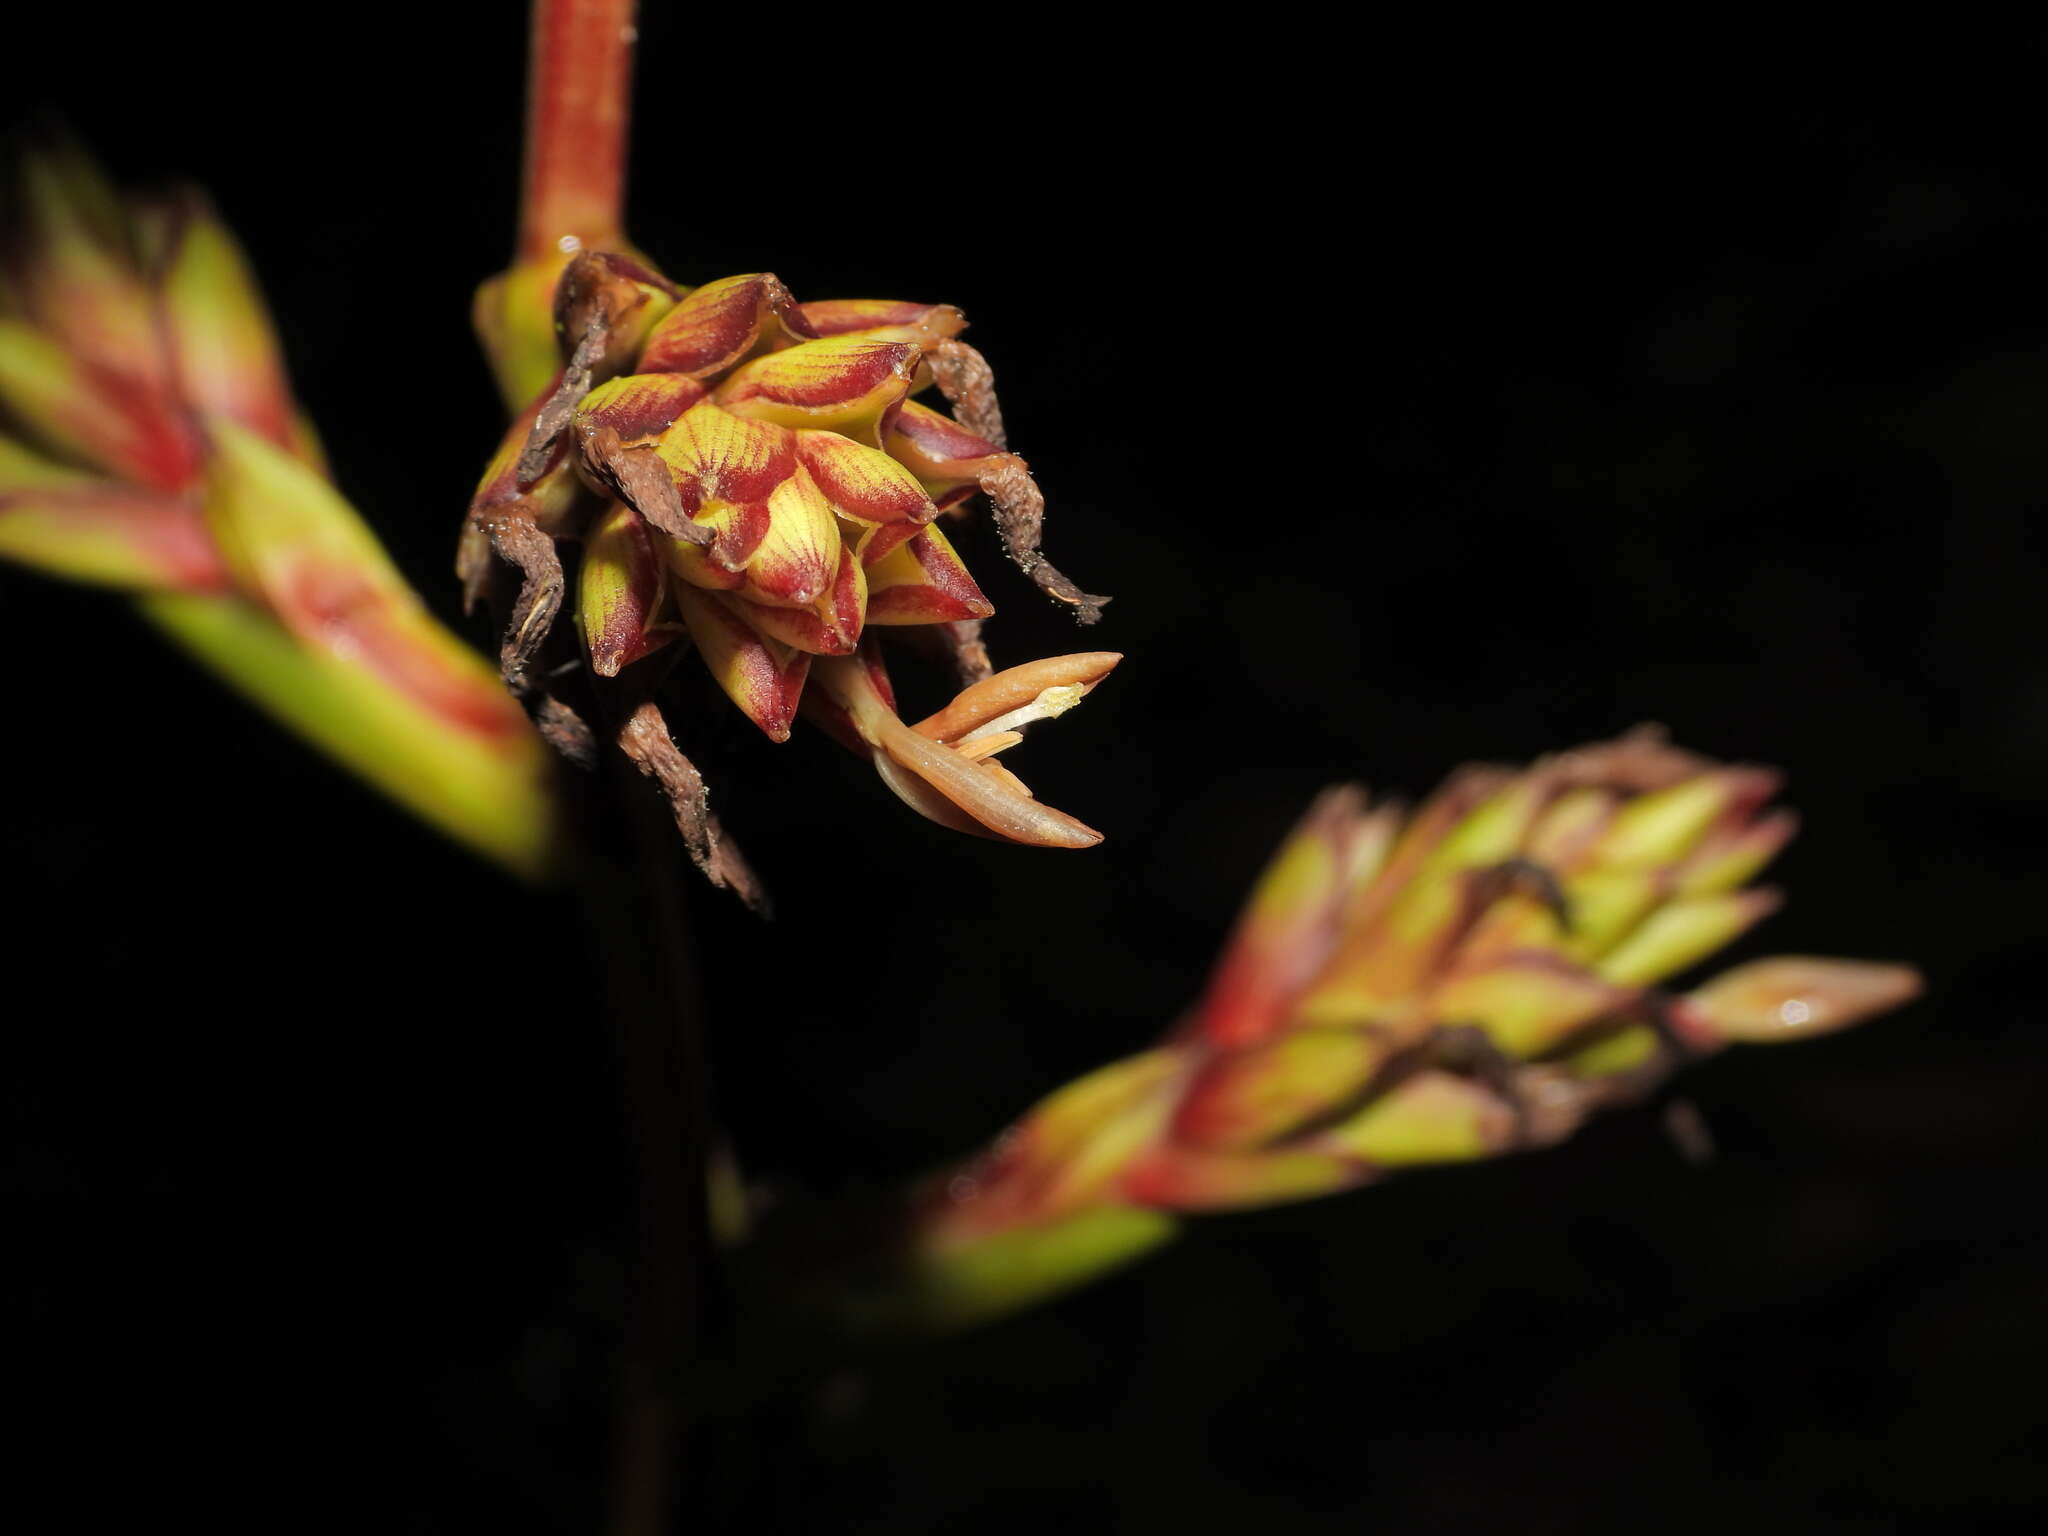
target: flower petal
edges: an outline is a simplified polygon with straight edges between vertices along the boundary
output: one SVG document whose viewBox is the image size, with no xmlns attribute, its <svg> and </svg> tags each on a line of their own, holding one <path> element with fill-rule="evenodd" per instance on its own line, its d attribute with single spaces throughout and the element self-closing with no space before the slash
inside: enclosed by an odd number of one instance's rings
<svg viewBox="0 0 2048 1536">
<path fill-rule="evenodd" d="M 976 762 L 909 729 L 883 700 L 860 656 L 821 659 L 816 668 L 820 686 L 845 715 L 859 738 L 875 751 L 878 770 L 884 760 L 916 777 L 996 837 L 1037 846 L 1079 848 L 1100 843 L 1102 834 L 1016 790 L 1013 779 L 991 761 Z M 923 808 L 915 798 L 903 796 L 915 808 Z M 885 782 L 894 782 L 885 770 Z"/>
<path fill-rule="evenodd" d="M 937 741 L 953 742 L 1031 704 L 1051 689 L 1078 689 L 1084 694 L 1092 689 L 1122 661 L 1121 652 L 1086 652 L 1047 658 L 1003 670 L 963 689 L 945 708 L 915 724 L 916 733 Z"/>
</svg>

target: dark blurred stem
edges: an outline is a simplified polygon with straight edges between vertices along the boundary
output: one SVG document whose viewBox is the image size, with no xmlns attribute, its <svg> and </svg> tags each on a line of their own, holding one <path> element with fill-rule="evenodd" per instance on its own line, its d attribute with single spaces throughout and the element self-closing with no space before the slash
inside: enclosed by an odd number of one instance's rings
<svg viewBox="0 0 2048 1536">
<path fill-rule="evenodd" d="M 636 0 L 533 0 L 527 125 L 518 250 L 521 261 L 532 261 L 566 250 L 614 243 L 620 238 Z"/>
<path fill-rule="evenodd" d="M 682 1484 L 693 1475 L 689 1425 L 677 1390 L 691 1379 L 705 1320 L 710 1243 L 707 1183 L 709 1136 L 702 998 L 695 967 L 677 836 L 651 787 L 613 753 L 600 855 L 585 869 L 585 898 L 606 968 L 607 992 L 617 1027 L 626 1138 L 632 1166 L 635 1253 L 624 1328 L 613 1478 L 611 1536 L 661 1536 L 676 1525 Z"/>
</svg>

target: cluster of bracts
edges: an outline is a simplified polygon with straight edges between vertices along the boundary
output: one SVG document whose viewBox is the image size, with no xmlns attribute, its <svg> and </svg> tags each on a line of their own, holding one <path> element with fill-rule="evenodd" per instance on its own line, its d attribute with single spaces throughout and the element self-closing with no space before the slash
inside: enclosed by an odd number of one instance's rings
<svg viewBox="0 0 2048 1536">
<path fill-rule="evenodd" d="M 1776 892 L 1747 885 L 1796 830 L 1791 813 L 1764 809 L 1779 781 L 1769 769 L 1723 765 L 1674 748 L 1651 729 L 1542 760 L 1523 770 L 1467 767 L 1413 813 L 1348 786 L 1327 791 L 1279 853 L 1256 890 L 1203 999 L 1161 1045 L 1092 1073 L 1045 1099 L 980 1157 L 929 1184 L 914 1225 L 917 1293 L 936 1316 L 962 1322 L 1019 1304 L 1166 1238 L 1182 1213 L 1272 1204 L 1347 1189 L 1404 1168 L 1472 1160 L 1562 1140 L 1598 1108 L 1642 1096 L 1686 1062 L 1736 1042 L 1793 1040 L 1844 1027 L 1916 995 L 1920 980 L 1911 967 L 1798 956 L 1753 960 L 1683 993 L 1663 984 L 1732 941 L 1779 905 Z"/>
<path fill-rule="evenodd" d="M 328 478 L 314 435 L 300 415 L 264 305 L 234 240 L 197 193 L 123 201 L 76 148 L 56 143 L 22 154 L 11 164 L 0 268 L 0 557 L 130 594 L 151 620 L 266 709 L 433 824 L 525 874 L 539 873 L 553 855 L 543 756 L 525 719 L 474 650 L 440 623 Z"/>
<path fill-rule="evenodd" d="M 1078 590 L 1039 551 L 1044 502 L 1023 460 L 1007 450 L 987 363 L 957 337 L 966 321 L 952 306 L 864 300 L 797 303 L 773 274 L 745 274 L 682 291 L 635 255 L 585 250 L 565 264 L 553 300 L 561 366 L 514 421 L 475 494 L 457 562 L 471 604 L 491 592 L 499 569 L 516 568 L 499 658 L 508 684 L 530 700 L 543 731 L 574 757 L 596 751 L 595 730 L 555 680 L 576 666 L 551 663 L 548 645 L 566 603 L 587 665 L 601 679 L 640 679 L 601 708 L 628 754 L 665 785 L 694 853 L 714 879 L 738 881 L 741 873 L 702 804 L 701 780 L 675 749 L 653 698 L 670 648 L 694 648 L 724 693 L 772 740 L 785 740 L 800 710 L 874 763 L 891 788 L 921 813 L 952 826 L 1037 846 L 1088 847 L 1100 834 L 1037 801 L 995 758 L 1029 721 L 1063 712 L 1119 659 L 1095 651 L 992 674 L 979 628 L 993 608 L 949 541 L 944 525 L 985 492 L 1009 554 L 1040 588 L 1089 623 L 1105 601 Z M 912 726 L 900 721 L 873 628 L 921 628 L 951 660 L 966 689 L 947 709 Z M 913 398 L 934 386 L 956 416 Z"/>
</svg>

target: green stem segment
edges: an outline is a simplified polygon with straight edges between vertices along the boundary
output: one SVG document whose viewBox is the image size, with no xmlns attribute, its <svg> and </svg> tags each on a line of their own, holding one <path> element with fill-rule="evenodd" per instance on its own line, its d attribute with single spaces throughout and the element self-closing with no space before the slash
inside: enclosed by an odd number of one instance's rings
<svg viewBox="0 0 2048 1536">
<path fill-rule="evenodd" d="M 554 811 L 533 745 L 452 728 L 375 672 L 350 658 L 309 647 L 244 598 L 208 594 L 163 592 L 140 597 L 141 611 L 187 651 L 292 731 L 432 825 L 528 879 L 543 876 L 553 856 Z"/>
<path fill-rule="evenodd" d="M 1128 1264 L 1172 1239 L 1181 1223 L 1169 1213 L 1123 1204 L 1102 1204 L 1056 1221 L 951 1245 L 924 1244 L 912 1254 L 904 1280 L 910 1326 L 945 1333 L 968 1328 L 1038 1303 Z"/>
<path fill-rule="evenodd" d="M 518 253 L 520 261 L 535 261 L 565 250 L 617 243 L 620 237 L 637 0 L 533 0 L 529 97 Z"/>
</svg>

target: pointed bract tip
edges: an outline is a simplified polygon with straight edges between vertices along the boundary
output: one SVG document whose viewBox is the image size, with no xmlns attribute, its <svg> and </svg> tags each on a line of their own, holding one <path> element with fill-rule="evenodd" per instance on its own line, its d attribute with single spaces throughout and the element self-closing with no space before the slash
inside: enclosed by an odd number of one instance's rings
<svg viewBox="0 0 2048 1536">
<path fill-rule="evenodd" d="M 1837 1031 L 1915 999 L 1925 987 L 1920 972 L 1908 965 L 1795 956 L 1762 959 L 1735 968 L 1686 996 L 1680 1004 L 1683 1025 L 1698 1029 L 1717 1040 L 1749 1043 L 1794 1040 Z"/>
</svg>

